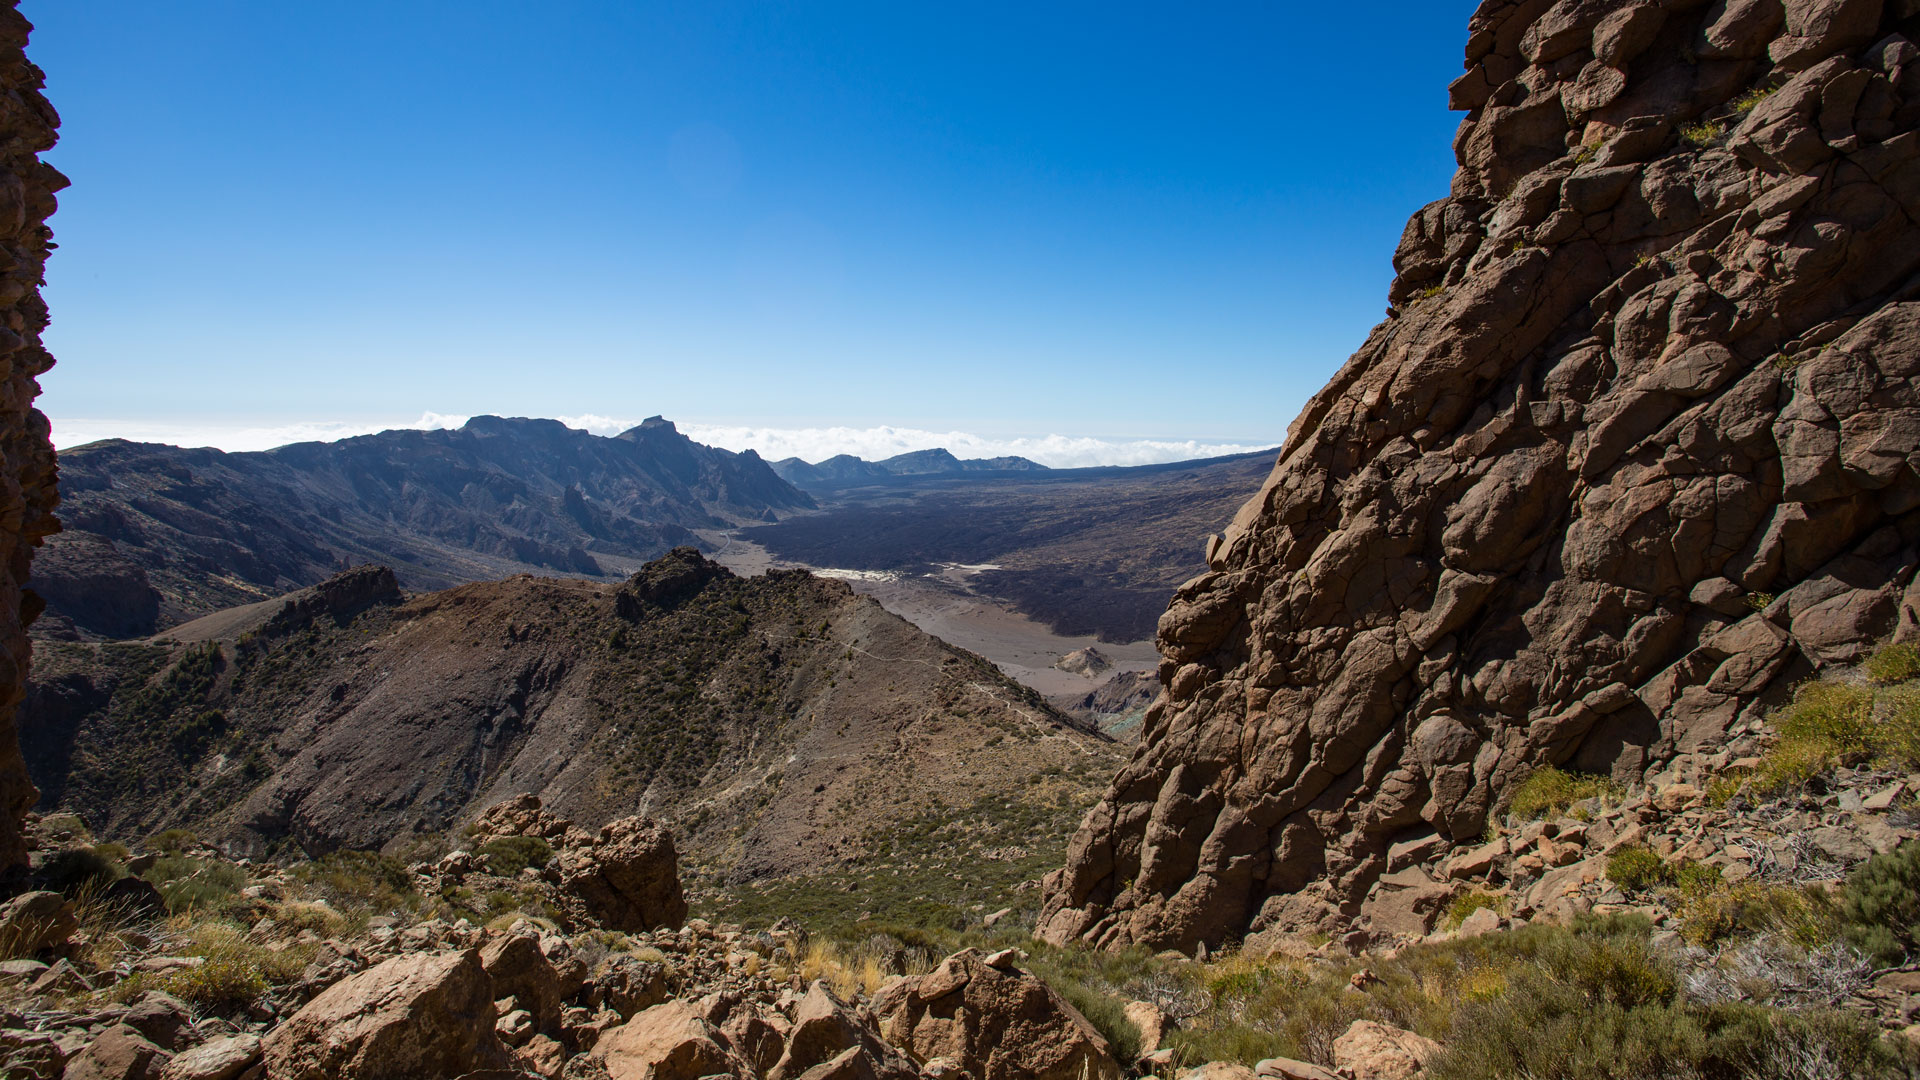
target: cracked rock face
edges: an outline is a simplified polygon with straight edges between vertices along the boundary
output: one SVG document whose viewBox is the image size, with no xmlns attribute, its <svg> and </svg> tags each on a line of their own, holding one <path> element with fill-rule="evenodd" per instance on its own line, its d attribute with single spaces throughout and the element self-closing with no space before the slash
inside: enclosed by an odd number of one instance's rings
<svg viewBox="0 0 1920 1080">
<path fill-rule="evenodd" d="M 1452 192 L 1411 219 L 1396 255 L 1389 317 L 1297 419 L 1271 478 L 1208 550 L 1209 572 L 1182 587 L 1158 626 L 1164 696 L 1147 716 L 1141 748 L 1073 839 L 1067 867 L 1048 878 L 1039 933 L 1050 940 L 1192 948 L 1263 930 L 1332 932 L 1369 926 L 1391 847 L 1435 854 L 1474 842 L 1521 778 L 1549 762 L 1633 782 L 1675 754 L 1711 748 L 1755 720 L 1811 669 L 1856 659 L 1881 635 L 1920 633 L 1914 571 L 1920 512 L 1920 4 L 1911 0 L 1486 0 L 1470 21 L 1466 72 L 1450 89 L 1462 123 Z"/>
<path fill-rule="evenodd" d="M 14 717 L 23 696 L 30 655 L 26 627 L 44 605 L 24 589 L 33 548 L 59 527 L 52 514 L 57 501 L 54 454 L 47 420 L 32 404 L 39 392 L 37 377 L 53 365 L 39 338 L 47 323 L 47 310 L 38 293 L 52 233 L 44 223 L 56 208 L 54 193 L 68 185 L 65 177 L 37 157 L 55 144 L 58 116 L 40 93 L 45 77 L 23 52 L 32 26 L 15 9 L 17 0 L 0 2 L 0 880 L 23 873 L 28 859 L 20 825 L 38 797 L 20 753 Z"/>
</svg>

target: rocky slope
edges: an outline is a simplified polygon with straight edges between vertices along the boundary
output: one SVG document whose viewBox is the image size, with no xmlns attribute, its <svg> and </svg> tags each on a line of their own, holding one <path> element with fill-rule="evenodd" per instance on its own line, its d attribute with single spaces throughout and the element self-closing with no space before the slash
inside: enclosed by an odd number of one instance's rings
<svg viewBox="0 0 1920 1080">
<path fill-rule="evenodd" d="M 339 848 L 433 849 L 481 807 L 526 791 L 591 829 L 623 814 L 651 813 L 671 822 L 703 876 L 735 881 L 825 870 L 895 847 L 895 833 L 1010 813 L 1039 815 L 1063 836 L 1121 756 L 1111 741 L 1061 715 L 977 657 L 945 645 L 840 584 L 793 571 L 743 579 L 681 548 L 620 585 L 529 576 L 407 597 L 384 568 L 359 568 L 292 596 L 195 620 L 153 643 L 44 643 L 22 715 L 26 754 L 49 810 L 77 811 L 103 836 L 135 840 L 167 827 L 190 826 L 237 856 L 300 848 L 314 855 Z M 957 852 L 988 845 L 973 827 L 947 837 Z"/>
<path fill-rule="evenodd" d="M 223 608 L 310 585 L 351 564 L 392 564 L 409 588 L 434 588 L 528 571 L 617 577 L 674 546 L 695 542 L 690 530 L 762 521 L 814 504 L 750 452 L 738 455 L 692 442 L 658 416 L 612 439 L 567 428 L 556 421 L 476 417 L 456 431 L 397 430 L 328 443 L 301 443 L 253 454 L 109 441 L 69 450 L 60 455 L 69 532 L 49 546 L 34 583 L 52 606 L 44 635 L 136 636 Z"/>
<path fill-rule="evenodd" d="M 51 513 L 58 501 L 54 459 L 47 419 L 32 406 L 40 390 L 36 378 L 54 363 L 40 343 L 49 315 L 38 291 L 52 235 L 44 221 L 56 210 L 55 193 L 68 185 L 65 177 L 37 157 L 55 144 L 58 115 L 42 96 L 43 74 L 23 53 L 32 26 L 16 11 L 17 0 L 0 5 L 0 124 L 7 136 L 0 144 L 0 253 L 4 254 L 4 274 L 0 276 L 0 877 L 9 877 L 25 864 L 26 853 L 18 825 L 37 797 L 18 750 L 13 718 L 24 690 L 31 650 L 25 629 L 42 609 L 41 601 L 25 590 L 34 547 L 60 526 Z"/>
<path fill-rule="evenodd" d="M 356 873 L 339 864 L 245 867 L 222 862 L 210 849 L 174 848 L 133 858 L 161 889 L 119 865 L 104 866 L 93 881 L 120 896 L 116 907 L 41 890 L 0 907 L 0 1069 L 24 1080 L 420 1080 L 695 1080 L 700 1077 L 873 1080 L 1121 1080 L 1122 1068 L 1107 1040 L 1053 988 L 1021 967 L 1020 951 L 965 949 L 880 987 L 868 986 L 790 922 L 753 930 L 685 918 L 672 846 L 629 841 L 659 834 L 657 823 L 629 817 L 592 834 L 522 798 L 481 815 L 479 840 L 545 850 L 516 872 L 482 851 L 462 850 L 437 863 Z M 458 904 L 478 890 L 505 899 L 512 909 L 491 920 Z M 47 866 L 98 850 L 70 844 L 37 851 Z M 223 881 L 188 904 L 181 891 L 205 875 Z"/>
<path fill-rule="evenodd" d="M 1920 227 L 1920 9 L 1905 0 L 1486 0 L 1470 21 L 1466 73 L 1450 90 L 1462 123 L 1453 191 L 1412 218 L 1396 255 L 1389 317 L 1298 418 L 1268 482 L 1208 550 L 1208 572 L 1181 587 L 1158 628 L 1166 695 L 1145 720 L 1142 748 L 1074 838 L 1068 865 L 1048 883 L 1046 938 L 1193 948 L 1258 931 L 1340 931 L 1372 921 L 1396 845 L 1472 845 L 1523 777 L 1552 762 L 1636 784 L 1679 754 L 1712 753 L 1813 670 L 1854 659 L 1881 634 L 1916 631 L 1914 569 L 1920 532 Z"/>
</svg>

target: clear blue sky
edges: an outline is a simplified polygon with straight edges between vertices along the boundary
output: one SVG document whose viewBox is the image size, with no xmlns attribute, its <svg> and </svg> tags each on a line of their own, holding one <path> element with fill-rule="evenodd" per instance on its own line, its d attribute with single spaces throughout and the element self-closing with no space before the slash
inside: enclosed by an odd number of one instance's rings
<svg viewBox="0 0 1920 1080">
<path fill-rule="evenodd" d="M 56 420 L 143 428 L 395 421 L 424 413 L 636 417 L 783 428 L 895 425 L 944 431 L 1277 441 L 1297 410 L 1382 317 L 1392 249 L 1409 213 L 1447 192 L 1454 127 L 1444 87 L 1458 72 L 1471 0 L 1331 4 L 908 4 L 399 1 L 354 5 L 248 0 L 24 0 L 64 135 L 49 159 L 67 173 L 47 294 L 54 316 L 44 408 Z"/>
</svg>

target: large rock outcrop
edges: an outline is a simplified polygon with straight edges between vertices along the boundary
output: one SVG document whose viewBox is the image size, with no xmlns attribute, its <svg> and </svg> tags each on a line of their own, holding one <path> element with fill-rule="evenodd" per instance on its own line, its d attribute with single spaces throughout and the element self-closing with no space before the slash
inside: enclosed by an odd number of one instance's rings
<svg viewBox="0 0 1920 1080">
<path fill-rule="evenodd" d="M 1756 719 L 1808 670 L 1854 659 L 1879 635 L 1915 627 L 1920 444 L 1920 5 L 1910 0 L 1486 0 L 1471 19 L 1466 73 L 1450 90 L 1463 122 L 1451 195 L 1415 214 L 1397 251 L 1389 317 L 1298 418 L 1269 481 L 1207 550 L 1209 572 L 1182 587 L 1158 627 L 1166 694 L 1146 718 L 1142 747 L 1074 838 L 1066 868 L 1049 878 L 1039 931 L 1047 940 L 1191 947 L 1258 931 L 1364 927 L 1382 875 L 1476 838 L 1521 778 L 1549 762 L 1637 781 L 1674 754 L 1711 747 Z"/>
<path fill-rule="evenodd" d="M 0 2 L 0 161 L 0 880 L 23 874 L 28 859 L 20 826 L 39 795 L 29 778 L 18 743 L 15 714 L 24 694 L 30 656 L 26 627 L 44 606 L 25 588 L 33 548 L 59 527 L 52 513 L 58 500 L 54 456 L 47 419 L 32 405 L 40 390 L 36 378 L 54 363 L 40 342 L 49 315 L 38 292 L 52 232 L 44 223 L 56 208 L 54 193 L 68 185 L 65 177 L 37 157 L 55 144 L 58 115 L 40 93 L 45 76 L 23 53 L 32 25 L 16 11 L 17 0 Z"/>
</svg>

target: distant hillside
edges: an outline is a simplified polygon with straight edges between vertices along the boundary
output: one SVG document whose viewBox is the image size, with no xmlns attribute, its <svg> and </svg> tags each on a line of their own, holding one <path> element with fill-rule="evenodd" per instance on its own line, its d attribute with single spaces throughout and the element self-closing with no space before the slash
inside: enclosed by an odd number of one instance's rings
<svg viewBox="0 0 1920 1080">
<path fill-rule="evenodd" d="M 937 829 L 950 820 L 1045 821 L 1045 846 L 1024 839 L 1040 862 L 1060 857 L 1059 845 L 1123 755 L 1117 745 L 1056 711 L 978 657 L 942 643 L 840 584 L 794 570 L 743 579 L 682 548 L 622 584 L 523 576 L 406 598 L 383 568 L 364 567 L 292 596 L 185 624 L 163 643 L 43 643 L 21 717 L 28 762 L 46 808 L 79 811 L 100 835 L 131 840 L 168 826 L 188 826 L 239 854 L 377 846 L 405 854 L 499 800 L 528 790 L 588 828 L 639 811 L 667 818 L 703 873 L 743 879 L 817 872 L 905 842 L 901 828 Z"/>
<path fill-rule="evenodd" d="M 1000 599 L 1063 635 L 1092 634 L 1112 643 L 1149 639 L 1176 586 L 1204 570 L 1203 539 L 1227 524 L 1272 468 L 1274 450 L 1242 455 L 1150 466 L 1054 470 L 895 475 L 879 482 L 814 488 L 824 512 L 751 529 L 744 535 L 783 559 L 820 567 L 924 573 L 946 563 L 997 566 L 968 579 L 971 590 Z"/>
<path fill-rule="evenodd" d="M 772 463 L 773 470 L 796 487 L 810 490 L 871 483 L 886 483 L 900 478 L 939 475 L 982 473 L 1047 471 L 1047 467 L 1022 457 L 1006 456 L 987 459 L 959 459 L 943 447 L 901 454 L 874 463 L 852 455 L 839 455 L 812 465 L 794 456 Z"/>
<path fill-rule="evenodd" d="M 408 587 L 434 588 L 532 570 L 598 577 L 621 574 L 677 545 L 694 543 L 692 529 L 762 521 L 815 505 L 751 451 L 738 454 L 694 443 L 658 416 L 616 437 L 598 437 L 551 420 L 475 417 L 459 430 L 396 430 L 328 443 L 302 443 L 262 452 L 236 453 L 109 440 L 60 453 L 63 532 L 34 560 L 32 586 L 51 606 L 38 633 L 130 636 L 318 582 L 351 564 L 390 563 Z"/>
</svg>

